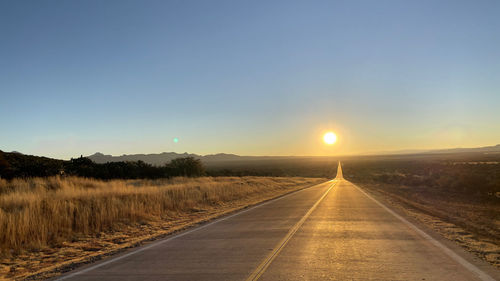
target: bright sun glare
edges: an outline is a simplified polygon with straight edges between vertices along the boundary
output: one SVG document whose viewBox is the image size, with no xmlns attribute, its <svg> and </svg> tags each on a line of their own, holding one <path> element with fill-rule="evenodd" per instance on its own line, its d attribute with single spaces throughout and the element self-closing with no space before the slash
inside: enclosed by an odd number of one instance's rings
<svg viewBox="0 0 500 281">
<path fill-rule="evenodd" d="M 323 139 L 325 143 L 330 145 L 335 143 L 337 139 L 337 136 L 332 132 L 327 132 L 323 137 Z"/>
</svg>

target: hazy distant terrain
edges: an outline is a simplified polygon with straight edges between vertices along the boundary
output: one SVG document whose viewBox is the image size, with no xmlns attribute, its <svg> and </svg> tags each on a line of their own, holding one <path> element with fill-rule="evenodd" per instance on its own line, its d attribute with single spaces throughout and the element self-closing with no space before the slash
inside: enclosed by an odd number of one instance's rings
<svg viewBox="0 0 500 281">
<path fill-rule="evenodd" d="M 232 161 L 274 160 L 301 159 L 320 159 L 333 158 L 321 156 L 316 157 L 298 156 L 243 156 L 223 153 L 207 155 L 202 155 L 186 153 L 165 152 L 156 154 L 126 154 L 119 156 L 108 155 L 98 152 L 94 154 L 86 157 L 97 163 L 117 162 L 126 161 L 141 161 L 153 165 L 163 165 L 177 158 L 192 157 L 200 160 L 205 163 Z M 473 148 L 460 148 L 431 150 L 413 150 L 397 151 L 378 153 L 379 156 L 384 154 L 391 155 L 424 154 L 457 153 L 500 153 L 500 144 L 492 146 Z"/>
<path fill-rule="evenodd" d="M 496 153 L 500 153 L 500 144 L 493 146 L 478 147 L 472 148 L 461 148 L 439 149 L 428 150 L 422 149 L 396 150 L 397 151 L 382 151 L 371 153 L 367 153 L 367 155 L 385 155 L 408 154 L 422 154 L 445 153 L 464 153 L 475 152 Z"/>
<path fill-rule="evenodd" d="M 245 156 L 240 156 L 233 154 L 227 154 L 223 153 L 208 155 L 202 155 L 186 153 L 165 152 L 156 154 L 134 154 L 117 156 L 107 155 L 98 152 L 94 154 L 86 157 L 97 163 L 117 162 L 126 161 L 142 161 L 149 164 L 156 165 L 163 165 L 170 162 L 172 160 L 178 158 L 193 157 L 193 158 L 202 160 L 204 162 L 230 161 L 239 160 L 255 160 L 269 158 L 271 157 Z M 276 157 L 279 158 L 284 158 L 282 157 Z"/>
<path fill-rule="evenodd" d="M 500 144 L 498 144 L 494 146 L 489 146 L 473 148 L 462 148 L 442 149 L 432 150 L 424 152 L 425 153 L 469 153 L 473 152 L 494 153 L 500 153 Z"/>
</svg>

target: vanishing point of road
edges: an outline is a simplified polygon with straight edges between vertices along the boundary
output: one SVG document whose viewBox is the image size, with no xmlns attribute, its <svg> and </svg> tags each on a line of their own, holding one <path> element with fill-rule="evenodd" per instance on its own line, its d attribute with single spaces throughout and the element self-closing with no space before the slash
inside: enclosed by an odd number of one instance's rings
<svg viewBox="0 0 500 281">
<path fill-rule="evenodd" d="M 343 179 L 340 165 L 336 179 L 281 197 L 206 224 L 87 266 L 61 276 L 60 279 L 77 280 L 272 280 L 450 280 L 459 281 L 500 279 L 499 271 L 460 249 L 449 242 L 428 234 L 351 183 Z"/>
</svg>

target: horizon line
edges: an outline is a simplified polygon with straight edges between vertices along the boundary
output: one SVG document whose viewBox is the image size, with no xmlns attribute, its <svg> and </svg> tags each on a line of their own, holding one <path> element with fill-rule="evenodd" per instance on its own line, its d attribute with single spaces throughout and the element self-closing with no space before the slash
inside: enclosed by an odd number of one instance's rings
<svg viewBox="0 0 500 281">
<path fill-rule="evenodd" d="M 342 157 L 365 156 L 373 156 L 396 155 L 401 155 L 424 154 L 428 152 L 443 150 L 468 149 L 475 149 L 500 146 L 500 142 L 499 144 L 490 145 L 486 145 L 471 147 L 453 147 L 439 148 L 417 149 L 405 149 L 391 150 L 377 151 L 357 153 L 346 154 L 328 155 L 242 155 L 234 153 L 221 152 L 217 153 L 202 154 L 186 152 L 165 151 L 154 153 L 144 153 L 122 154 L 118 155 L 108 154 L 103 153 L 98 151 L 90 155 L 85 156 L 83 157 L 88 157 L 99 153 L 106 156 L 117 157 L 123 156 L 140 155 L 148 155 L 168 153 L 183 154 L 190 154 L 199 156 L 203 157 L 216 155 L 223 154 L 236 156 L 241 157 L 272 157 L 276 158 L 297 157 Z M 30 155 L 34 156 L 52 158 L 48 156 L 42 155 L 27 154 L 14 150 L 7 153 L 19 153 L 25 155 Z M 67 159 L 61 158 L 54 158 L 52 159 L 64 160 L 68 160 L 74 158 L 78 158 L 78 156 L 74 157 L 71 157 Z M 0 150 L 0 151 L 4 152 L 6 151 Z M 82 156 L 84 154 L 79 154 Z"/>
</svg>

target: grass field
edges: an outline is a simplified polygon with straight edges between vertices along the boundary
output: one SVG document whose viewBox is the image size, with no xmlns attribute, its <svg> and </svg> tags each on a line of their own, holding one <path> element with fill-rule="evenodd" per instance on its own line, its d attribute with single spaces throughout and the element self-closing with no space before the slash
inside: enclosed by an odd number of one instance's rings
<svg viewBox="0 0 500 281">
<path fill-rule="evenodd" d="M 80 260 L 90 254 L 101 254 L 159 234 L 164 234 L 177 228 L 220 215 L 226 212 L 257 203 L 325 180 L 316 178 L 282 177 L 278 178 L 262 177 L 179 178 L 156 180 L 121 180 L 103 181 L 91 179 L 70 177 L 66 178 L 52 177 L 48 178 L 16 179 L 10 181 L 0 180 L 0 277 L 23 277 L 54 265 Z"/>
</svg>

